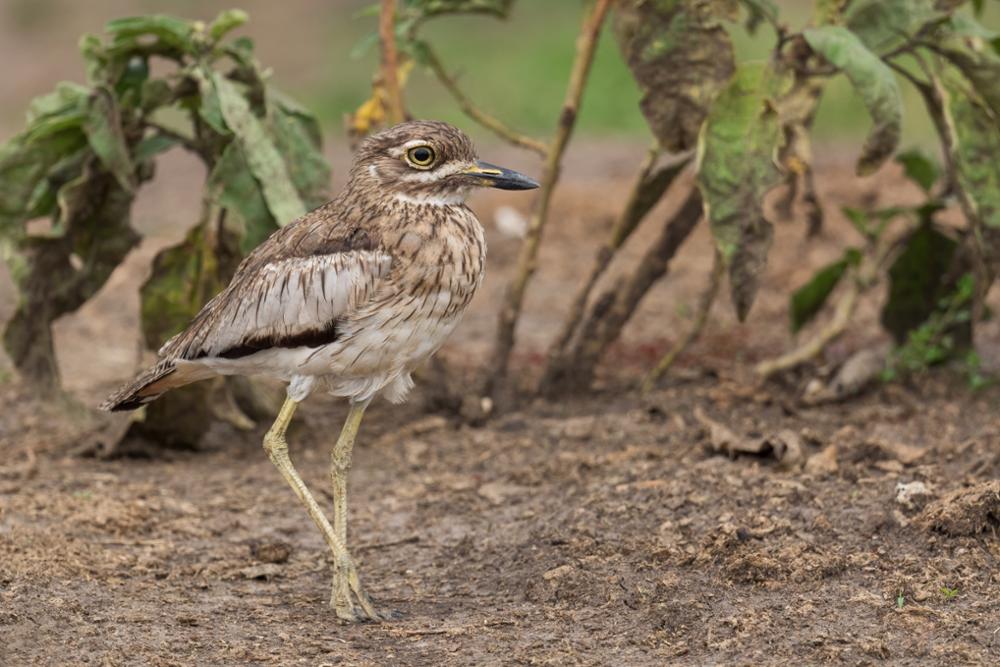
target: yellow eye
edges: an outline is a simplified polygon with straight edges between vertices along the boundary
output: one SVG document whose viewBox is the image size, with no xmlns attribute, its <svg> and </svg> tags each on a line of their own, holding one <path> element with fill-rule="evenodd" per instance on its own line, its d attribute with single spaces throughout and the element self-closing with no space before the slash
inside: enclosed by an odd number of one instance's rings
<svg viewBox="0 0 1000 667">
<path fill-rule="evenodd" d="M 434 150 L 428 146 L 417 146 L 408 150 L 406 154 L 407 160 L 413 167 L 426 169 L 430 167 L 435 161 L 436 156 Z"/>
</svg>

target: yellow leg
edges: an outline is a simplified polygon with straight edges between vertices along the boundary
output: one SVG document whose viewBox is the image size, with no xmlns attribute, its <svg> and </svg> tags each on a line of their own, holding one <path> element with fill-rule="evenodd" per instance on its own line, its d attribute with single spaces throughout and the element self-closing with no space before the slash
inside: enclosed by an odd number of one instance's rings
<svg viewBox="0 0 1000 667">
<path fill-rule="evenodd" d="M 353 447 L 368 401 L 356 403 L 352 402 L 349 412 L 333 450 L 331 458 L 331 476 L 334 504 L 333 524 L 335 535 L 342 544 L 347 545 L 347 508 L 348 474 L 351 467 Z M 350 573 L 335 565 L 333 578 L 330 604 L 337 609 L 350 603 Z"/>
<path fill-rule="evenodd" d="M 297 406 L 297 402 L 287 398 L 273 424 L 264 437 L 263 446 L 269 457 L 302 503 L 322 534 L 333 554 L 335 572 L 340 573 L 340 578 L 346 585 L 345 595 L 338 597 L 334 605 L 338 617 L 349 622 L 365 618 L 374 620 L 381 618 L 360 583 L 355 566 L 346 548 L 344 540 L 338 536 L 315 499 L 291 463 L 285 434 Z M 354 599 L 361 610 L 355 610 Z"/>
</svg>

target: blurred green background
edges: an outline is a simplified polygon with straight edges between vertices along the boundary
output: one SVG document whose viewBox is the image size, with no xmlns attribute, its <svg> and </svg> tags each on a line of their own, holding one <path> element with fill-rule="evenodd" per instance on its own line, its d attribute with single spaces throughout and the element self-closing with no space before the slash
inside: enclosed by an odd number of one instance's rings
<svg viewBox="0 0 1000 667">
<path fill-rule="evenodd" d="M 215 1 L 209 0 L 0 0 L 0 60 L 6 65 L 0 79 L 0 128 L 5 136 L 17 130 L 29 97 L 49 90 L 56 80 L 84 78 L 75 43 L 82 31 L 99 32 L 107 19 L 130 14 L 161 12 L 208 20 L 224 7 L 239 6 L 250 12 L 251 22 L 241 31 L 257 41 L 260 60 L 274 69 L 275 81 L 317 112 L 326 127 L 338 132 L 344 116 L 366 98 L 377 59 L 375 47 L 357 55 L 357 45 L 375 30 L 375 17 L 363 11 L 371 2 L 352 0 Z M 566 77 L 571 66 L 582 7 L 581 0 L 519 0 L 507 22 L 481 16 L 443 17 L 427 24 L 422 34 L 434 43 L 446 65 L 477 104 L 518 129 L 542 136 L 550 131 L 564 93 Z M 638 94 L 609 30 L 601 41 L 579 122 L 581 134 L 641 139 L 649 134 L 637 109 Z M 816 137 L 828 141 L 859 141 L 868 130 L 868 116 L 842 76 L 827 91 L 817 119 Z M 416 70 L 406 93 L 414 115 L 467 123 L 440 85 L 428 73 Z M 904 86 L 907 103 L 903 144 L 934 145 L 930 124 L 914 91 Z M 751 38 L 738 26 L 732 26 L 739 57 L 765 58 L 774 42 L 774 32 L 765 25 Z M 812 12 L 813 0 L 782 0 L 782 20 L 794 29 L 806 24 Z M 986 0 L 987 9 L 981 21 L 1000 31 L 1000 1 Z"/>
</svg>

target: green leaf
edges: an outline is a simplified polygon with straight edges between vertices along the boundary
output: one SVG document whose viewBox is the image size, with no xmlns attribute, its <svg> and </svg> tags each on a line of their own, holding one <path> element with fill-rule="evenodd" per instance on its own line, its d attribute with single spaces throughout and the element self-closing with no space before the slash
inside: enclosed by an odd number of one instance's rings
<svg viewBox="0 0 1000 667">
<path fill-rule="evenodd" d="M 864 102 L 874 122 L 874 126 L 866 140 L 857 164 L 856 170 L 859 175 L 866 175 L 874 172 L 890 157 L 897 147 L 901 134 L 902 100 L 900 90 L 895 77 L 889 67 L 863 45 L 856 35 L 841 26 L 824 26 L 805 30 L 804 36 L 811 48 L 822 55 L 832 64 L 844 72 Z"/>
<path fill-rule="evenodd" d="M 317 207 L 329 199 L 328 192 L 330 177 L 330 168 L 322 152 L 322 139 L 317 119 L 291 100 L 271 90 L 269 94 L 269 125 L 275 144 L 287 167 L 292 182 L 309 210 Z"/>
<path fill-rule="evenodd" d="M 428 18 L 448 14 L 471 13 L 487 14 L 500 18 L 507 18 L 514 0 L 403 0 L 403 12 L 413 12 L 423 18 Z"/>
<path fill-rule="evenodd" d="M 208 30 L 210 36 L 213 41 L 218 41 L 229 32 L 243 25 L 249 20 L 249 16 L 245 11 L 238 9 L 231 9 L 220 12 L 210 25 Z"/>
<path fill-rule="evenodd" d="M 845 274 L 850 263 L 849 259 L 845 257 L 822 268 L 807 283 L 792 294 L 790 301 L 791 331 L 796 333 L 819 313 L 829 296 Z"/>
<path fill-rule="evenodd" d="M 959 69 L 972 85 L 978 97 L 985 101 L 995 115 L 1000 116 L 1000 57 L 989 44 L 976 37 L 964 38 L 957 37 L 938 43 L 938 49 L 940 53 Z"/>
<path fill-rule="evenodd" d="M 706 213 L 717 245 L 729 268 L 732 300 L 741 321 L 747 315 L 756 295 L 759 275 L 765 264 L 773 233 L 771 223 L 764 218 L 762 204 L 763 197 L 781 181 L 782 175 L 776 164 L 776 156 L 783 143 L 783 132 L 773 101 L 787 93 L 791 78 L 762 63 L 748 62 L 740 65 L 728 86 L 719 94 L 707 117 L 699 140 L 697 182 L 704 198 Z"/>
<path fill-rule="evenodd" d="M 747 30 L 752 34 L 754 33 L 761 22 L 764 21 L 773 26 L 778 25 L 779 13 L 777 5 L 771 0 L 740 0 L 746 6 L 749 14 L 746 24 Z"/>
<path fill-rule="evenodd" d="M 642 92 L 640 108 L 655 137 L 666 150 L 673 152 L 688 150 L 696 145 L 699 130 L 713 101 L 732 76 L 735 68 L 733 48 L 727 33 L 719 21 L 700 0 L 673 0 L 666 2 L 647 2 L 643 0 L 625 0 L 617 5 L 615 19 L 615 32 L 622 54 Z"/>
<path fill-rule="evenodd" d="M 26 138 L 30 141 L 35 141 L 66 130 L 81 128 L 87 116 L 87 106 L 90 90 L 76 84 L 61 81 L 53 92 L 34 98 L 29 105 L 27 116 Z"/>
<path fill-rule="evenodd" d="M 944 115 L 948 133 L 947 142 L 955 168 L 958 183 L 975 213 L 979 222 L 988 227 L 1000 229 L 1000 159 L 1000 125 L 997 115 L 965 80 L 952 70 L 944 70 L 938 86 L 945 96 Z"/>
<path fill-rule="evenodd" d="M 903 167 L 905 176 L 924 190 L 924 192 L 929 193 L 940 176 L 941 171 L 939 166 L 934 159 L 918 148 L 912 148 L 896 155 L 895 161 Z"/>
<path fill-rule="evenodd" d="M 136 145 L 133 155 L 135 163 L 141 163 L 151 159 L 157 155 L 179 145 L 179 141 L 175 138 L 157 133 L 143 139 Z"/>
<path fill-rule="evenodd" d="M 847 26 L 871 51 L 881 54 L 896 48 L 907 41 L 928 23 L 947 15 L 935 7 L 934 0 L 867 0 L 857 3 L 852 3 L 847 16 Z"/>
<path fill-rule="evenodd" d="M 243 151 L 250 170 L 260 185 L 269 209 L 281 226 L 305 214 L 306 209 L 293 184 L 286 165 L 260 120 L 253 114 L 248 103 L 236 85 L 217 72 L 212 72 L 212 83 L 218 95 L 221 112 L 226 124 L 235 136 Z"/>
<path fill-rule="evenodd" d="M 218 160 L 209 177 L 206 187 L 220 206 L 224 207 L 234 220 L 227 219 L 227 225 L 236 230 L 239 241 L 240 252 L 245 255 L 262 242 L 278 227 L 269 209 L 259 184 L 251 172 L 240 143 L 233 141 L 225 150 Z"/>
<path fill-rule="evenodd" d="M 193 37 L 193 25 L 187 21 L 172 16 L 158 14 L 152 15 L 122 18 L 110 21 L 105 25 L 105 30 L 118 42 L 146 35 L 153 35 L 164 43 L 184 53 L 193 53 L 195 49 Z"/>
<path fill-rule="evenodd" d="M 122 126 L 121 114 L 114 95 L 111 91 L 105 88 L 96 88 L 89 99 L 87 118 L 84 124 L 84 128 L 89 144 L 94 152 L 126 192 L 133 193 L 136 187 L 136 179 L 129 149 Z"/>
<path fill-rule="evenodd" d="M 891 333 L 898 344 L 903 344 L 910 331 L 920 326 L 932 314 L 947 291 L 943 283 L 951 264 L 957 243 L 951 238 L 940 232 L 934 224 L 926 221 L 905 240 L 904 249 L 893 262 L 889 270 L 888 298 L 881 315 L 882 325 Z"/>
</svg>

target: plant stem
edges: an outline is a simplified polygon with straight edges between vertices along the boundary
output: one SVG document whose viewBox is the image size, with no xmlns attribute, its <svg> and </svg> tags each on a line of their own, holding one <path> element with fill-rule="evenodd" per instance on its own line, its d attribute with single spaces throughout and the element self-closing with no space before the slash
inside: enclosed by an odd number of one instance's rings
<svg viewBox="0 0 1000 667">
<path fill-rule="evenodd" d="M 387 95 L 387 119 L 390 124 L 397 124 L 406 119 L 398 77 L 398 56 L 395 31 L 396 0 L 382 0 L 379 21 L 379 33 L 381 49 L 381 76 Z"/>
<path fill-rule="evenodd" d="M 642 385 L 641 393 L 648 393 L 673 364 L 677 357 L 685 351 L 700 335 L 707 321 L 709 313 L 717 295 L 721 281 L 724 267 L 724 263 L 717 248 L 713 258 L 713 264 L 707 285 L 700 298 L 695 320 L 691 328 L 661 359 L 656 366 L 645 378 Z"/>
<path fill-rule="evenodd" d="M 543 172 L 541 187 L 520 253 L 515 277 L 509 285 L 501 308 L 494 353 L 494 364 L 485 388 L 488 395 L 494 395 L 505 382 L 514 341 L 515 329 L 520 314 L 527 285 L 536 267 L 537 256 L 553 192 L 559 177 L 561 160 L 575 125 L 581 99 L 589 73 L 601 28 L 611 4 L 611 0 L 597 0 L 592 8 L 586 12 L 577 42 L 576 54 L 555 135 L 549 148 Z"/>
<path fill-rule="evenodd" d="M 449 75 L 437 54 L 429 44 L 425 44 L 425 56 L 430 67 L 435 75 L 446 89 L 458 103 L 463 112 L 473 120 L 503 139 L 516 146 L 533 151 L 544 157 L 548 151 L 548 147 L 544 142 L 519 133 L 508 127 L 498 119 L 477 108 L 459 87 L 455 78 Z"/>
</svg>

